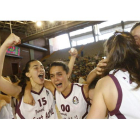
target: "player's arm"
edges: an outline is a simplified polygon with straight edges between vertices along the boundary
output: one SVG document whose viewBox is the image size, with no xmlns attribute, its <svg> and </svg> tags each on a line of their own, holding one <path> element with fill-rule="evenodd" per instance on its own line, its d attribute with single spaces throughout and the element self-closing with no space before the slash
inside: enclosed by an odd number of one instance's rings
<svg viewBox="0 0 140 140">
<path fill-rule="evenodd" d="M 35 101 L 31 93 L 31 87 L 32 89 L 31 83 L 32 82 L 28 81 L 27 80 L 25 89 L 24 93 L 23 102 L 31 105 L 35 105 Z"/>
<path fill-rule="evenodd" d="M 87 82 L 85 81 L 82 82 L 83 84 L 87 84 Z"/>
<path fill-rule="evenodd" d="M 10 103 L 11 100 L 11 96 L 0 94 L 0 100 L 4 100 L 8 103 Z"/>
<path fill-rule="evenodd" d="M 78 52 L 75 48 L 71 48 L 69 52 L 71 56 L 70 60 L 68 64 L 69 70 L 69 77 L 70 77 L 72 72 L 75 61 L 78 54 Z"/>
<path fill-rule="evenodd" d="M 86 81 L 88 85 L 98 76 L 103 74 L 102 73 L 104 69 L 104 68 L 107 64 L 107 59 L 104 59 L 100 61 L 97 65 L 97 67 L 90 72 L 87 77 L 87 81 Z"/>
<path fill-rule="evenodd" d="M 0 112 L 2 108 L 2 107 L 6 105 L 6 101 L 4 100 L 0 100 Z"/>
<path fill-rule="evenodd" d="M 16 85 L 14 85 L 8 81 L 3 78 L 2 75 L 4 61 L 6 52 L 9 46 L 13 46 L 17 44 L 20 44 L 20 38 L 17 36 L 13 34 L 10 34 L 9 36 L 4 42 L 1 46 L 0 49 L 0 90 L 5 93 L 12 96 L 17 98 L 17 97 L 21 91 L 21 87 Z"/>
<path fill-rule="evenodd" d="M 107 76 L 103 78 L 98 81 L 96 86 L 95 89 L 93 96 L 92 106 L 91 107 L 89 112 L 87 116 L 87 119 L 104 119 L 106 116 L 106 114 L 110 103 L 110 106 L 112 106 L 111 99 L 112 101 L 112 96 L 110 100 L 110 97 L 111 93 L 113 93 L 113 90 L 111 89 L 112 85 L 113 82 L 112 82 L 110 77 L 108 76 Z"/>
<path fill-rule="evenodd" d="M 54 92 L 55 88 L 52 82 L 50 81 L 52 80 L 45 79 L 44 83 L 44 87 L 50 90 L 53 95 L 54 95 Z"/>
<path fill-rule="evenodd" d="M 84 94 L 87 100 L 89 98 L 88 91 L 88 85 L 86 84 L 84 84 L 83 87 Z"/>
</svg>

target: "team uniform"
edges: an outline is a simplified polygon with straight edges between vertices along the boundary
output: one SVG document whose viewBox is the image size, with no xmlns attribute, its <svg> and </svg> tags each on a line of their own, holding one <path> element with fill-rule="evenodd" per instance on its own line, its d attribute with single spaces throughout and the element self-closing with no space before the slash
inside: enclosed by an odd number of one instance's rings
<svg viewBox="0 0 140 140">
<path fill-rule="evenodd" d="M 49 90 L 44 87 L 42 87 L 42 89 L 38 93 L 34 91 L 31 91 L 31 93 L 35 101 L 35 106 L 30 105 L 23 102 L 23 96 L 22 99 L 17 103 L 16 108 L 16 115 L 17 119 L 46 119 L 57 119 L 57 114 L 56 114 L 54 98 L 50 90 Z"/>
<path fill-rule="evenodd" d="M 0 119 L 14 119 L 14 116 L 12 110 L 11 104 L 8 103 L 4 106 L 3 106 L 0 112 Z"/>
<path fill-rule="evenodd" d="M 129 74 L 128 72 L 123 70 L 119 70 L 116 72 L 114 70 L 110 72 L 109 76 L 111 77 L 115 84 L 118 92 L 118 97 L 117 101 L 116 108 L 108 114 L 109 119 L 133 119 L 135 118 L 140 119 L 140 88 L 139 88 L 135 90 L 134 88 L 135 88 L 137 84 L 133 82 L 130 81 Z M 115 72 L 115 74 L 113 73 Z"/>
<path fill-rule="evenodd" d="M 78 83 L 73 83 L 71 86 L 71 90 L 69 94 L 65 97 L 62 93 L 59 93 L 55 88 L 55 92 L 54 93 L 57 107 L 62 118 L 63 119 L 81 119 L 85 118 L 88 112 L 89 107 L 89 103 L 86 98 L 83 90 L 83 85 Z"/>
</svg>

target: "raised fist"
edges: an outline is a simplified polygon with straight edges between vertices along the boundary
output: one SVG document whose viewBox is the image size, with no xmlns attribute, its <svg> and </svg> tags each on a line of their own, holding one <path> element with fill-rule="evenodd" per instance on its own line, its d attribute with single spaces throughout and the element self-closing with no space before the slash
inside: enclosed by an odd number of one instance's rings
<svg viewBox="0 0 140 140">
<path fill-rule="evenodd" d="M 21 43 L 21 41 L 19 37 L 12 33 L 8 36 L 8 38 L 4 41 L 3 45 L 7 48 L 11 46 L 13 46 L 17 45 Z"/>
<path fill-rule="evenodd" d="M 73 48 L 71 48 L 69 52 L 71 56 L 75 56 L 75 58 L 78 54 L 78 53 L 77 49 Z"/>
</svg>

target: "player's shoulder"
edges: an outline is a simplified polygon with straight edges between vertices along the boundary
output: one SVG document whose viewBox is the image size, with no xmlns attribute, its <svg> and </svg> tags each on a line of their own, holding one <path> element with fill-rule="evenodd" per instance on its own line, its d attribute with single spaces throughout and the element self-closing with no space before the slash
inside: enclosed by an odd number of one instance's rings
<svg viewBox="0 0 140 140">
<path fill-rule="evenodd" d="M 96 91 L 97 89 L 98 93 L 104 94 L 102 95 L 106 98 L 109 98 L 115 94 L 116 97 L 117 90 L 115 84 L 113 80 L 110 76 L 106 76 L 102 78 L 97 82 L 95 89 Z"/>
<path fill-rule="evenodd" d="M 48 83 L 51 83 L 51 80 L 47 79 L 43 80 Z"/>
<path fill-rule="evenodd" d="M 52 93 L 54 95 L 55 88 L 52 82 L 50 81 L 52 80 L 45 79 L 44 86 L 45 88 L 49 89 Z"/>
<path fill-rule="evenodd" d="M 98 80 L 97 85 L 105 86 L 109 85 L 108 86 L 113 82 L 111 77 L 110 76 L 106 76 Z"/>
<path fill-rule="evenodd" d="M 45 79 L 44 83 L 45 87 L 49 87 L 54 85 L 52 83 L 51 80 Z"/>
<path fill-rule="evenodd" d="M 78 87 L 82 87 L 84 85 L 80 83 L 73 83 L 72 82 L 73 86 Z"/>
</svg>

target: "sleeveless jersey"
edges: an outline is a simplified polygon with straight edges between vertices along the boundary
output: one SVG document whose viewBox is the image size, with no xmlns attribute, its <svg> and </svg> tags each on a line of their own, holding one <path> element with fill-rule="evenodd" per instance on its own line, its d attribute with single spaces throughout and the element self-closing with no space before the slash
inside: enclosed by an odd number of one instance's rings
<svg viewBox="0 0 140 140">
<path fill-rule="evenodd" d="M 49 90 L 44 87 L 43 86 L 39 93 L 35 92 L 36 91 L 31 91 L 31 93 L 35 101 L 35 106 L 30 105 L 23 102 L 23 96 L 22 98 L 16 106 L 16 115 L 17 119 L 46 119 L 57 119 L 57 114 L 56 114 L 54 98 L 50 90 Z"/>
<path fill-rule="evenodd" d="M 62 93 L 59 93 L 56 89 L 55 92 L 55 96 L 56 104 L 58 108 L 60 114 L 63 120 L 64 119 L 81 119 L 85 118 L 88 112 L 89 103 L 87 102 L 83 89 L 83 85 L 78 83 L 73 83 L 71 86 L 71 90 L 69 94 L 65 97 Z"/>
<path fill-rule="evenodd" d="M 117 101 L 116 108 L 108 114 L 109 119 L 133 119 L 135 118 L 140 119 L 140 88 L 136 89 L 137 90 L 133 89 L 138 85 L 135 83 L 130 81 L 129 73 L 126 71 L 119 70 L 113 74 L 114 70 L 112 71 L 111 71 L 109 76 L 111 77 L 115 84 L 118 92 L 118 97 Z"/>
</svg>

